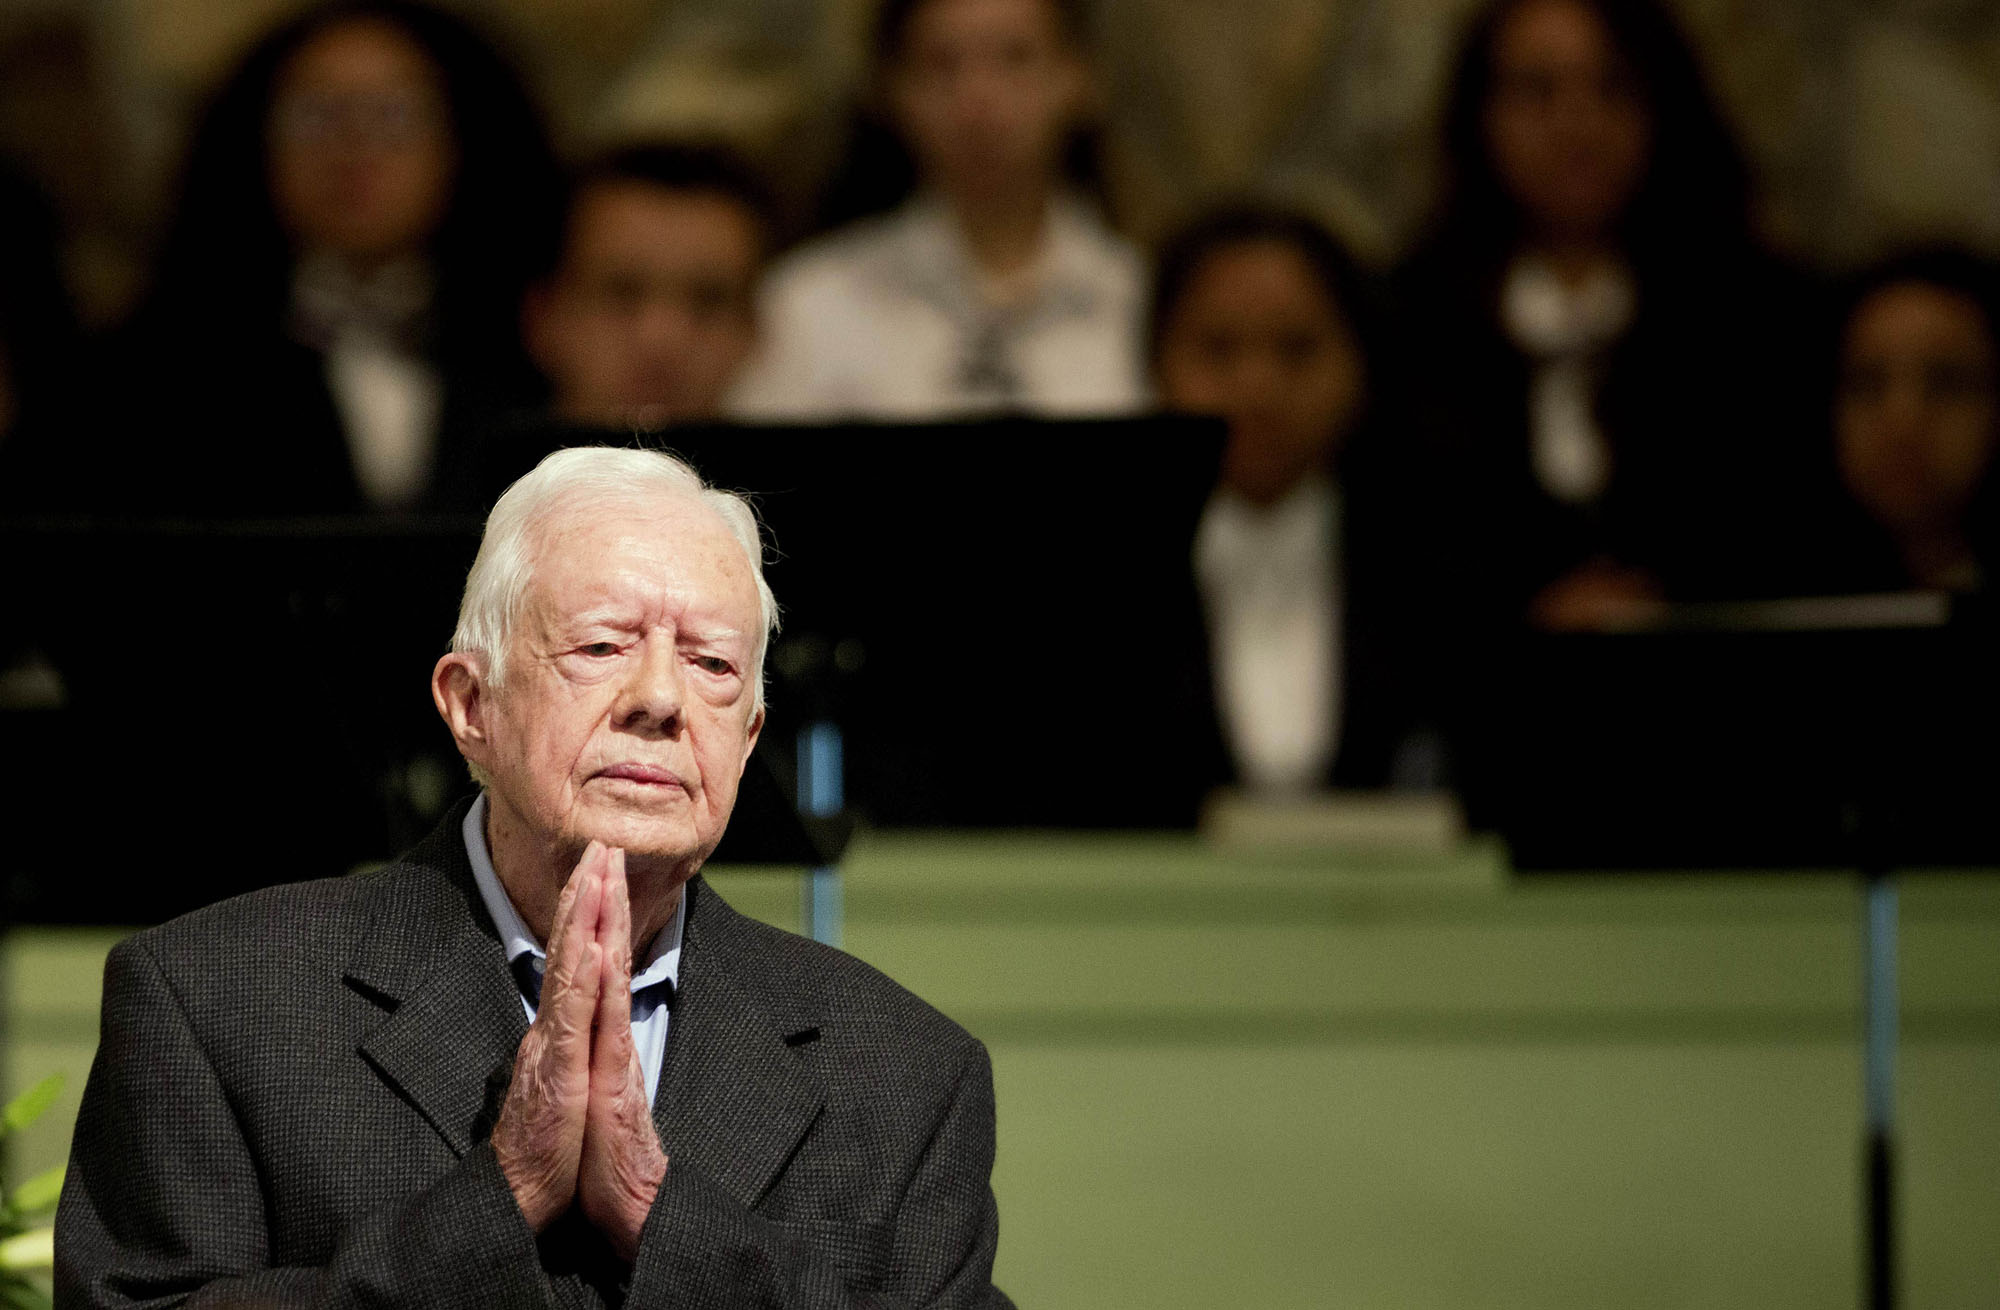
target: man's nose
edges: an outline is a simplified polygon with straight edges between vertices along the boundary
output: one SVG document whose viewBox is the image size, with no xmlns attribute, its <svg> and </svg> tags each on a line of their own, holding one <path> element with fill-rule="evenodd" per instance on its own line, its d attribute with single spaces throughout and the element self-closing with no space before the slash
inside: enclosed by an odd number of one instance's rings
<svg viewBox="0 0 2000 1310">
<path fill-rule="evenodd" d="M 684 699 L 681 662 L 672 643 L 649 641 L 644 644 L 640 658 L 631 666 L 613 710 L 614 720 L 619 726 L 636 729 L 654 729 L 670 737 L 678 734 L 682 722 Z"/>
<path fill-rule="evenodd" d="M 671 294 L 656 294 L 649 297 L 637 317 L 634 329 L 646 350 L 656 353 L 677 353 L 684 349 L 691 333 L 692 316 L 681 298 Z"/>
</svg>

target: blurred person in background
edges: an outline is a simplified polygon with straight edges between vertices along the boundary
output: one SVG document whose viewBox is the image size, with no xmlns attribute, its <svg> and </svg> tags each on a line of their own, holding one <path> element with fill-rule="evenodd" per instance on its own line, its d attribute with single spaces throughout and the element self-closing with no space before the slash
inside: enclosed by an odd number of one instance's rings
<svg viewBox="0 0 2000 1310">
<path fill-rule="evenodd" d="M 530 289 L 522 317 L 529 351 L 551 384 L 553 413 L 567 423 L 604 428 L 643 429 L 717 418 L 757 339 L 755 303 L 761 269 L 773 243 L 774 216 L 766 191 L 744 162 L 719 145 L 660 143 L 620 147 L 582 168 L 572 186 L 560 250 L 551 273 Z"/>
<path fill-rule="evenodd" d="M 1842 523 L 1833 536 L 1821 576 L 1823 589 L 1857 592 L 1902 589 L 1973 592 L 1987 585 L 1996 547 L 1994 452 L 2000 441 L 2000 268 L 1965 252 L 1938 248 L 1900 255 L 1863 272 L 1850 282 L 1838 320 L 1837 367 L 1832 403 L 1833 457 L 1844 498 Z"/>
<path fill-rule="evenodd" d="M 1690 44 L 1654 0 L 1499 0 L 1478 13 L 1463 42 L 1446 103 L 1443 192 L 1427 235 L 1397 276 L 1407 342 L 1441 383 L 1425 389 L 1425 435 L 1434 444 L 1439 489 L 1438 566 L 1463 592 L 1462 612 L 1489 626 L 1588 629 L 1628 622 L 1664 597 L 1753 593 L 1768 586 L 1794 533 L 1784 514 L 1811 432 L 1803 286 L 1763 252 L 1752 235 L 1746 165 L 1707 90 Z"/>
<path fill-rule="evenodd" d="M 140 510 L 259 515 L 417 509 L 451 504 L 455 466 L 489 417 L 533 402 L 535 381 L 518 341 L 519 300 L 551 224 L 557 177 L 539 118 L 517 75 L 479 32 L 444 12 L 398 0 L 359 0 L 314 9 L 263 38 L 226 81 L 194 133 L 180 198 L 148 295 L 120 343 L 113 433 L 143 433 L 128 451 Z"/>
<path fill-rule="evenodd" d="M 1226 775 L 1251 792 L 1281 796 L 1327 786 L 1431 785 L 1436 782 L 1437 752 L 1423 750 L 1411 698 L 1413 664 L 1398 645 L 1413 598 L 1399 583 L 1381 422 L 1389 389 L 1379 355 L 1380 307 L 1354 261 L 1326 228 L 1301 212 L 1236 202 L 1204 213 L 1167 242 L 1159 256 L 1150 324 L 1151 361 L 1160 401 L 1174 409 L 1221 417 L 1229 426 L 1220 479 L 1199 527 L 1194 562 L 1207 625 L 1215 709 L 1229 764 Z"/>
<path fill-rule="evenodd" d="M 1095 139 L 1087 127 L 1094 95 L 1082 9 L 1077 0 L 885 0 L 875 26 L 873 95 L 886 123 L 864 126 L 833 196 L 848 210 L 891 209 L 807 245 L 774 268 L 763 307 L 767 346 L 740 394 L 738 407 L 746 416 L 798 418 L 923 418 L 1008 410 L 1070 415 L 1131 411 L 1143 402 L 1138 330 L 1144 275 L 1137 253 L 1108 229 L 1089 198 Z"/>
</svg>

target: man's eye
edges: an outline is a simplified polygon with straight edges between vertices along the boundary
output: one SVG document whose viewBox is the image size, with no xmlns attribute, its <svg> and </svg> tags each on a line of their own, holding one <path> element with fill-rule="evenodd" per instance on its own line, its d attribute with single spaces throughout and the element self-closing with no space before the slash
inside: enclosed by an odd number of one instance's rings
<svg viewBox="0 0 2000 1310">
<path fill-rule="evenodd" d="M 728 660 L 721 657 L 709 656 L 702 656 L 697 659 L 698 666 L 711 674 L 725 675 L 733 672 L 733 667 Z"/>
<path fill-rule="evenodd" d="M 579 647 L 580 652 L 588 656 L 599 658 L 608 657 L 617 653 L 618 648 L 614 642 L 595 642 Z"/>
</svg>

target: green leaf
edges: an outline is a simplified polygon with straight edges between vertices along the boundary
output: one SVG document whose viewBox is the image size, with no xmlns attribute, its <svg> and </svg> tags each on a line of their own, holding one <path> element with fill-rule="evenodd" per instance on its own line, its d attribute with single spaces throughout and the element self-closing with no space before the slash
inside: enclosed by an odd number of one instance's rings
<svg viewBox="0 0 2000 1310">
<path fill-rule="evenodd" d="M 60 1073 L 50 1075 L 18 1095 L 0 1111 L 0 1129 L 9 1132 L 18 1131 L 31 1123 L 47 1110 L 60 1093 L 64 1082 Z"/>
<path fill-rule="evenodd" d="M 53 1266 L 53 1228 L 43 1227 L 23 1233 L 0 1242 L 0 1269 L 16 1271 L 45 1269 Z"/>
<path fill-rule="evenodd" d="M 48 1296 L 31 1283 L 20 1276 L 0 1273 L 0 1306 L 7 1310 L 52 1310 L 52 1303 Z"/>
<path fill-rule="evenodd" d="M 11 1208 L 19 1214 L 31 1214 L 45 1209 L 55 1204 L 59 1197 L 63 1183 L 66 1166 L 60 1165 L 31 1177 L 17 1186 L 8 1199 Z"/>
<path fill-rule="evenodd" d="M 50 1299 L 33 1284 L 21 1275 L 0 1273 L 0 1306 L 7 1310 L 52 1310 Z"/>
</svg>

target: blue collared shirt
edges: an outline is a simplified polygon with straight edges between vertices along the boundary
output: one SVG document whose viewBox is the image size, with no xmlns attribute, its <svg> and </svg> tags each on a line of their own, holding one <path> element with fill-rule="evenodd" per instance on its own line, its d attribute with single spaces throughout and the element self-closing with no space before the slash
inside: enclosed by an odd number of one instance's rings
<svg viewBox="0 0 2000 1310">
<path fill-rule="evenodd" d="M 649 1103 L 655 1099 L 671 1017 L 665 994 L 671 989 L 654 986 L 664 980 L 677 987 L 687 898 L 683 893 L 671 921 L 656 935 L 631 979 L 633 1039 L 643 1071 Z M 489 801 L 483 791 L 465 816 L 462 833 L 479 893 L 500 937 L 512 968 L 523 955 L 530 958 L 537 978 L 544 972 L 547 954 L 515 908 L 493 868 L 484 828 Z M 531 1023 L 537 1009 L 524 993 L 522 1003 Z"/>
</svg>

